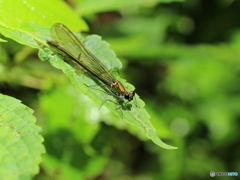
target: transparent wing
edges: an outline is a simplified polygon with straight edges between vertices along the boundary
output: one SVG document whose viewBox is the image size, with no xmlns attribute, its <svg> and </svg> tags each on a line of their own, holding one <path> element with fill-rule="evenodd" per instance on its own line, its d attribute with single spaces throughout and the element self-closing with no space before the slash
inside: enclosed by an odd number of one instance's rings
<svg viewBox="0 0 240 180">
<path fill-rule="evenodd" d="M 53 39 L 58 46 L 60 46 L 60 49 L 65 52 L 73 58 L 75 59 L 73 60 L 79 64 L 79 65 L 87 70 L 98 78 L 103 82 L 109 86 L 114 82 L 117 80 L 113 77 L 113 76 L 107 69 L 100 60 L 97 59 L 90 51 L 86 49 L 77 37 L 64 25 L 60 23 L 57 23 L 52 26 L 51 31 L 51 35 Z"/>
</svg>

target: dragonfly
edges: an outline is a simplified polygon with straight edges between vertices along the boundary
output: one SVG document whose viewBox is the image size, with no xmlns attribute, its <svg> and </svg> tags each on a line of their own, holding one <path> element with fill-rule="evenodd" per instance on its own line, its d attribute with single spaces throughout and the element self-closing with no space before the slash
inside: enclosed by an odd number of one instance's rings
<svg viewBox="0 0 240 180">
<path fill-rule="evenodd" d="M 114 77 L 113 73 L 109 71 L 105 65 L 94 55 L 87 49 L 79 39 L 75 36 L 73 32 L 64 25 L 60 23 L 55 23 L 51 28 L 51 35 L 52 39 L 47 39 L 47 43 L 54 52 L 62 57 L 67 62 L 71 61 L 78 65 L 82 69 L 84 69 L 95 77 L 103 83 L 103 86 L 105 86 L 109 89 L 111 93 L 107 93 L 115 97 L 120 101 L 124 99 L 128 101 L 132 101 L 135 95 L 135 90 L 128 92 L 121 82 Z"/>
</svg>

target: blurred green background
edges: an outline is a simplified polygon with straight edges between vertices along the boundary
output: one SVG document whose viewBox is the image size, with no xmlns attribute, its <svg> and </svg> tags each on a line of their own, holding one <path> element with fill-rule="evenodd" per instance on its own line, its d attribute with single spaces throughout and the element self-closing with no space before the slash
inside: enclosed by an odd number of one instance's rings
<svg viewBox="0 0 240 180">
<path fill-rule="evenodd" d="M 38 180 L 47 179 L 88 179 L 101 180 L 110 179 L 119 180 L 198 179 L 208 179 L 210 171 L 221 172 L 240 172 L 240 144 L 239 140 L 240 100 L 240 86 L 239 82 L 240 74 L 240 10 L 240 1 L 234 0 L 189 0 L 176 2 L 152 0 L 120 3 L 120 1 L 108 1 L 100 4 L 96 1 L 88 0 L 70 0 L 65 2 L 78 13 L 88 24 L 90 28 L 89 34 L 98 34 L 107 42 L 121 60 L 124 66 L 120 74 L 136 87 L 137 92 L 145 102 L 153 124 L 160 138 L 165 142 L 180 149 L 174 150 L 167 150 L 160 148 L 146 138 L 142 130 L 127 124 L 121 119 L 117 118 L 104 107 L 99 110 L 99 106 L 78 92 L 62 72 L 52 67 L 46 62 L 39 61 L 36 50 L 19 44 L 9 39 L 7 43 L 1 43 L 0 50 L 0 92 L 18 98 L 25 104 L 34 109 L 37 122 L 43 129 L 44 143 L 47 153 L 43 155 L 43 160 L 40 168 L 40 172 L 34 179 Z M 233 179 L 233 177 L 218 177 L 218 179 Z"/>
</svg>

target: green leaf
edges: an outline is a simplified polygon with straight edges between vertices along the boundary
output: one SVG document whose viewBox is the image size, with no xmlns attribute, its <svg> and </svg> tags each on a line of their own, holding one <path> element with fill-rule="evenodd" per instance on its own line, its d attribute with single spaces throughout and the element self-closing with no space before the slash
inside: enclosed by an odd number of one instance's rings
<svg viewBox="0 0 240 180">
<path fill-rule="evenodd" d="M 147 137 L 160 146 L 167 149 L 175 149 L 175 147 L 170 146 L 162 142 L 158 137 L 155 131 L 156 131 L 149 120 L 150 117 L 144 108 L 144 102 L 136 94 L 136 101 L 137 106 L 132 102 L 127 103 L 132 107 L 129 109 L 119 108 L 115 99 L 111 96 L 107 97 L 107 98 L 111 100 L 106 101 L 106 95 L 101 87 L 97 88 L 90 88 L 85 85 L 100 85 L 94 81 L 94 77 L 81 75 L 75 72 L 75 69 L 55 55 L 53 55 L 49 49 L 46 48 L 39 52 L 39 57 L 43 60 L 48 61 L 55 67 L 62 70 L 71 80 L 72 83 L 77 87 L 79 91 L 91 98 L 94 101 L 100 105 L 104 102 L 104 106 L 108 107 L 114 114 L 124 119 L 128 123 L 133 125 L 142 127 L 145 131 Z M 106 42 L 101 40 L 101 37 L 96 35 L 92 35 L 84 39 L 83 43 L 99 60 L 106 64 L 108 69 L 111 71 L 114 69 L 118 69 L 121 67 L 121 63 L 112 50 L 109 49 L 109 44 Z M 115 77 L 122 82 L 125 87 L 129 90 L 134 90 L 134 87 L 121 78 L 115 72 Z"/>
<path fill-rule="evenodd" d="M 62 1 L 56 0 L 47 1 L 27 0 L 22 1 L 16 0 L 9 1 L 0 1 L 0 27 L 11 28 L 14 30 L 19 29 L 24 24 L 35 24 L 45 26 L 49 26 L 57 22 L 63 23 L 67 25 L 76 31 L 83 30 L 88 30 L 86 23 L 80 18 L 78 16 L 67 4 Z"/>
<path fill-rule="evenodd" d="M 37 45 L 33 39 L 40 41 L 46 39 L 44 38 L 49 37 L 49 27 L 55 23 L 60 22 L 65 24 L 70 27 L 76 31 L 84 30 L 88 30 L 86 23 L 66 4 L 61 1 L 57 0 L 52 0 L 48 2 L 42 1 L 31 0 L 26 0 L 22 1 L 16 0 L 10 1 L 0 1 L 0 33 L 9 38 L 13 39 L 18 42 L 32 47 L 37 47 Z"/>
<path fill-rule="evenodd" d="M 113 113 L 120 117 L 123 117 L 125 121 L 133 125 L 141 127 L 145 130 L 146 136 L 158 145 L 164 148 L 171 149 L 175 148 L 164 143 L 160 140 L 155 131 L 156 131 L 152 125 L 149 120 L 150 117 L 144 108 L 144 103 L 136 94 L 136 100 L 138 108 L 133 102 L 128 104 L 133 107 L 129 110 L 119 109 L 115 102 L 117 101 L 112 97 L 108 97 L 113 101 L 105 101 L 104 106 L 108 107 Z M 0 28 L 0 32 L 4 35 L 22 44 L 28 45 L 32 47 L 47 46 L 46 41 L 47 38 L 51 38 L 50 35 L 50 31 L 49 27 L 41 25 L 35 24 L 23 24 L 19 23 L 19 27 L 17 29 L 10 21 L 5 21 L 5 25 Z M 106 100 L 106 96 L 101 88 L 97 90 L 94 88 L 90 88 L 85 85 L 92 85 L 96 84 L 92 77 L 86 76 L 82 76 L 75 73 L 73 68 L 67 64 L 63 62 L 59 57 L 50 55 L 53 53 L 49 49 L 45 48 L 44 51 L 40 51 L 39 57 L 43 60 L 47 60 L 55 67 L 63 70 L 64 73 L 69 76 L 73 84 L 77 87 L 79 91 L 86 95 L 96 102 L 96 103 L 101 104 Z M 97 57 L 105 64 L 110 71 L 118 69 L 117 70 L 121 68 L 121 63 L 116 57 L 113 51 L 109 50 L 108 43 L 101 41 L 101 38 L 98 36 L 88 36 L 84 42 L 85 46 Z M 133 86 L 127 83 L 122 79 L 115 73 L 117 79 L 121 81 L 126 88 L 130 90 L 134 90 Z M 3 10 L 1 10 L 0 13 L 1 14 Z"/>
<path fill-rule="evenodd" d="M 0 94 L 0 180 L 23 179 L 23 180 L 32 178 L 31 177 L 39 172 L 39 165 L 41 158 L 40 154 L 44 153 L 44 148 L 42 144 L 43 140 L 42 136 L 39 135 L 40 127 L 35 125 L 36 120 L 33 115 L 33 111 L 24 105 L 20 103 L 20 101 L 15 99 L 11 97 Z"/>
</svg>

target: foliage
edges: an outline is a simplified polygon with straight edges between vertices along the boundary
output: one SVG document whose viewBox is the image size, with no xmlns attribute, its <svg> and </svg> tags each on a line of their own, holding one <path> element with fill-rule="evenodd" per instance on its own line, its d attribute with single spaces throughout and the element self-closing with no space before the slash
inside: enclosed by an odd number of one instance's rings
<svg viewBox="0 0 240 180">
<path fill-rule="evenodd" d="M 238 18 L 239 1 L 183 1 L 179 0 L 127 1 L 115 0 L 107 3 L 103 0 L 98 1 L 86 0 L 70 0 L 70 6 L 59 1 L 52 1 L 45 3 L 33 0 L 22 1 L 0 2 L 0 31 L 3 35 L 1 44 L 0 53 L 0 78 L 1 92 L 20 99 L 25 104 L 35 110 L 36 122 L 42 127 L 47 153 L 43 157 L 41 165 L 42 170 L 34 179 L 205 179 L 209 178 L 210 171 L 223 172 L 237 172 L 240 167 L 238 154 L 239 150 L 239 113 L 240 101 L 238 80 L 240 71 L 239 60 L 239 48 L 240 42 Z M 151 117 L 150 121 L 156 130 L 158 136 L 169 144 L 173 144 L 180 149 L 172 151 L 164 150 L 147 140 L 142 128 L 130 125 L 110 112 L 109 107 L 115 107 L 110 102 L 107 109 L 104 105 L 99 109 L 102 97 L 98 90 L 90 89 L 83 90 L 79 93 L 79 88 L 85 88 L 80 83 L 95 84 L 86 76 L 77 76 L 71 67 L 52 56 L 46 47 L 45 39 L 50 37 L 49 27 L 56 22 L 60 22 L 68 26 L 72 31 L 76 32 L 88 30 L 87 24 L 89 24 L 91 34 L 95 33 L 99 36 L 91 35 L 84 39 L 86 46 L 98 53 L 96 46 L 101 47 L 104 54 L 96 54 L 101 61 L 105 57 L 111 66 L 116 68 L 115 62 L 119 61 L 114 57 L 109 56 L 113 50 L 124 64 L 120 75 L 136 86 L 137 92 L 146 103 L 145 108 Z M 48 62 L 40 62 L 36 55 L 36 51 L 19 43 L 37 48 L 39 44 L 44 48 L 39 56 L 43 59 L 49 60 L 52 65 L 63 70 L 77 88 L 70 84 L 69 79 L 61 72 L 50 66 Z M 126 82 L 116 72 L 116 76 L 122 80 L 129 90 L 134 87 Z M 35 161 L 35 168 L 40 161 Z M 110 45 L 108 49 L 104 40 Z M 6 37 L 13 38 L 16 43 Z M 35 170 L 30 175 L 37 174 Z M 85 21 L 77 16 L 84 17 Z M 113 112 L 119 112 L 112 108 Z"/>
<path fill-rule="evenodd" d="M 40 161 L 40 155 L 45 151 L 42 144 L 43 138 L 38 133 L 41 129 L 35 125 L 35 119 L 32 115 L 33 111 L 24 105 L 19 102 L 19 100 L 6 96 L 0 94 L 0 123 L 1 121 L 0 130 L 0 152 L 1 156 L 0 171 L 0 178 L 4 180 L 11 179 L 30 179 L 32 176 L 37 174 L 39 170 L 38 164 Z"/>
<path fill-rule="evenodd" d="M 124 106 L 116 108 L 116 102 L 114 102 L 115 98 L 109 99 L 106 101 L 106 96 L 104 97 L 101 89 L 96 90 L 96 88 L 92 89 L 86 86 L 86 84 L 91 84 L 91 86 L 97 86 L 92 78 L 88 78 L 84 76 L 79 76 L 75 73 L 73 68 L 65 63 L 57 56 L 47 56 L 47 51 L 42 51 L 39 56 L 41 58 L 45 60 L 48 59 L 53 66 L 59 69 L 63 69 L 63 72 L 69 76 L 72 82 L 82 93 L 86 95 L 99 104 L 107 107 L 113 112 L 120 117 L 124 118 L 124 120 L 130 124 L 141 127 L 143 128 L 148 138 L 150 139 L 158 145 L 165 148 L 170 149 L 175 149 L 175 147 L 170 146 L 162 142 L 157 136 L 155 132 L 156 131 L 152 125 L 149 120 L 149 116 L 144 108 L 143 109 L 144 104 L 139 98 L 135 96 L 134 102 L 131 102 L 131 107 L 130 109 L 124 109 Z M 106 42 L 101 42 L 99 37 L 95 36 L 90 36 L 84 40 L 83 43 L 87 48 L 101 60 L 106 64 L 112 64 L 111 70 L 114 67 L 119 66 L 120 63 L 113 52 L 108 50 Z M 125 87 L 130 86 L 125 83 Z M 127 105 L 130 105 L 129 101 Z M 119 81 L 121 79 L 118 77 Z M 122 79 L 121 82 L 124 82 Z M 97 53 L 100 55 L 96 55 Z"/>
</svg>

